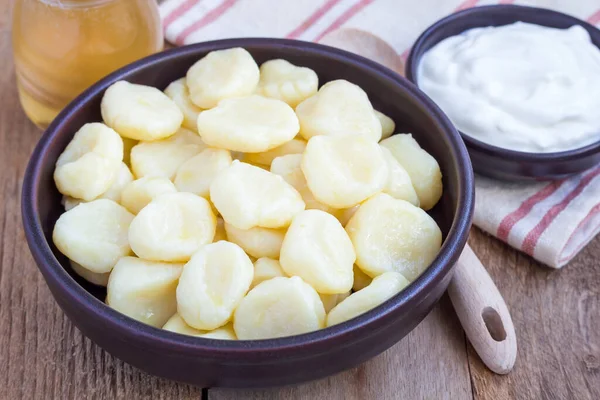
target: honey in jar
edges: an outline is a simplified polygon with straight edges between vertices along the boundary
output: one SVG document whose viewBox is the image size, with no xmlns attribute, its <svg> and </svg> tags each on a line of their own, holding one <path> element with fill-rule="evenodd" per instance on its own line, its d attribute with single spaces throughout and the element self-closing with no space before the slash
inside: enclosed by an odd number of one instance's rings
<svg viewBox="0 0 600 400">
<path fill-rule="evenodd" d="M 164 42 L 156 0 L 16 0 L 13 12 L 13 48 L 19 94 L 22 105 L 27 115 L 34 123 L 44 129 L 68 103 L 88 87 L 111 72 L 131 62 L 161 50 Z"/>
</svg>

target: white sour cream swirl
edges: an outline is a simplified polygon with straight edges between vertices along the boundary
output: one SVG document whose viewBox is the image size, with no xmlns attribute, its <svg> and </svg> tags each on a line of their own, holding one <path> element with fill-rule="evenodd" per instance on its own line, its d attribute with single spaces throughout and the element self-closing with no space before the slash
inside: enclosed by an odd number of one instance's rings
<svg viewBox="0 0 600 400">
<path fill-rule="evenodd" d="M 445 39 L 424 54 L 420 63 L 417 76 L 418 86 L 438 104 L 460 131 L 481 141 L 503 148 L 527 152 L 556 152 L 582 147 L 600 140 L 600 49 L 593 44 L 587 31 L 580 26 L 574 26 L 568 29 L 555 29 L 527 23 L 519 22 L 510 25 L 471 29 L 459 35 Z"/>
</svg>

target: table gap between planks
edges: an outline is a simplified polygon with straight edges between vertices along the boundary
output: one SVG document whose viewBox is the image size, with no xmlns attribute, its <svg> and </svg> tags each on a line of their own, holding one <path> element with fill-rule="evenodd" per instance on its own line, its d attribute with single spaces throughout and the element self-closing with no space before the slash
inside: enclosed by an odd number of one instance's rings
<svg viewBox="0 0 600 400">
<path fill-rule="evenodd" d="M 213 400 L 246 399 L 460 399 L 600 399 L 600 268 L 597 260 L 600 253 L 600 238 L 596 239 L 563 271 L 550 270 L 476 229 L 471 233 L 470 244 L 486 266 L 503 294 L 512 313 L 519 341 L 519 354 L 514 371 L 507 376 L 495 376 L 484 367 L 468 343 L 446 296 L 428 317 L 403 340 L 381 355 L 356 368 L 326 379 L 293 387 L 259 390 L 200 389 L 150 376 L 116 359 L 82 336 L 56 305 L 29 253 L 22 228 L 19 203 L 22 178 L 30 154 L 41 133 L 25 116 L 18 102 L 10 37 L 10 1 L 0 3 L 0 357 L 0 399 L 192 399 L 207 398 Z"/>
</svg>

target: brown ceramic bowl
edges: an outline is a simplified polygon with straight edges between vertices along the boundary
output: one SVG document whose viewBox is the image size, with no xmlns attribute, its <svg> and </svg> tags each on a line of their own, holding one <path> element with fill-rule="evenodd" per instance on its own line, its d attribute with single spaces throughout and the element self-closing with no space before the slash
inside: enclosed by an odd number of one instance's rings
<svg viewBox="0 0 600 400">
<path fill-rule="evenodd" d="M 383 66 L 344 51 L 306 42 L 269 39 L 235 39 L 203 43 L 180 48 L 149 57 L 119 70 L 91 87 L 68 106 L 47 129 L 33 153 L 24 178 L 22 197 L 22 212 L 27 241 L 35 260 L 59 306 L 84 335 L 115 356 L 149 373 L 169 379 L 207 387 L 264 387 L 292 384 L 324 377 L 355 366 L 384 351 L 402 338 L 426 316 L 446 289 L 455 263 L 466 242 L 471 222 L 474 195 L 472 170 L 466 150 L 460 137 L 444 114 L 412 84 Z M 307 334 L 277 339 L 253 341 L 223 341 L 185 336 L 148 326 L 111 309 L 103 303 L 105 290 L 85 282 L 74 274 L 65 258 L 52 244 L 51 235 L 56 219 L 63 211 L 52 177 L 56 160 L 74 134 L 86 122 L 101 121 L 100 102 L 105 89 L 115 81 L 123 79 L 160 88 L 183 76 L 192 64 L 210 51 L 237 46 L 245 47 L 259 63 L 274 58 L 282 58 L 313 69 L 318 73 L 321 83 L 340 78 L 350 80 L 365 89 L 376 107 L 396 120 L 400 132 L 412 132 L 423 147 L 438 159 L 443 175 L 444 195 L 432 213 L 442 230 L 445 239 L 438 257 L 420 277 L 402 292 L 375 309 L 343 324 Z"/>
<path fill-rule="evenodd" d="M 532 180 L 546 180 L 561 179 L 584 171 L 600 163 L 600 141 L 586 146 L 566 151 L 547 153 L 535 153 L 510 150 L 488 144 L 461 132 L 471 158 L 475 172 L 498 179 L 523 181 Z M 519 21 L 555 28 L 564 29 L 580 24 L 589 34 L 593 43 L 600 48 L 600 31 L 589 23 L 559 12 L 541 8 L 512 5 L 493 5 L 472 8 L 451 15 L 436 22 L 421 34 L 412 48 L 406 64 L 406 76 L 412 82 L 418 85 L 417 76 L 418 65 L 424 53 L 441 41 L 449 37 L 458 35 L 467 30 L 479 27 L 507 25 Z"/>
</svg>

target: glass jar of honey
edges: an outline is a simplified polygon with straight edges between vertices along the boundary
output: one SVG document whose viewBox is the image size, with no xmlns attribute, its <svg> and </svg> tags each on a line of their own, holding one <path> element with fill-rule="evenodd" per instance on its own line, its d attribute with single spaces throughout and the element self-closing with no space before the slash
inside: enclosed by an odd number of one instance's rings
<svg viewBox="0 0 600 400">
<path fill-rule="evenodd" d="M 13 12 L 13 48 L 20 101 L 28 117 L 37 125 L 44 129 L 62 109 L 74 98 L 93 83 L 115 70 L 131 62 L 161 50 L 163 45 L 162 30 L 156 0 L 16 0 Z"/>
</svg>

